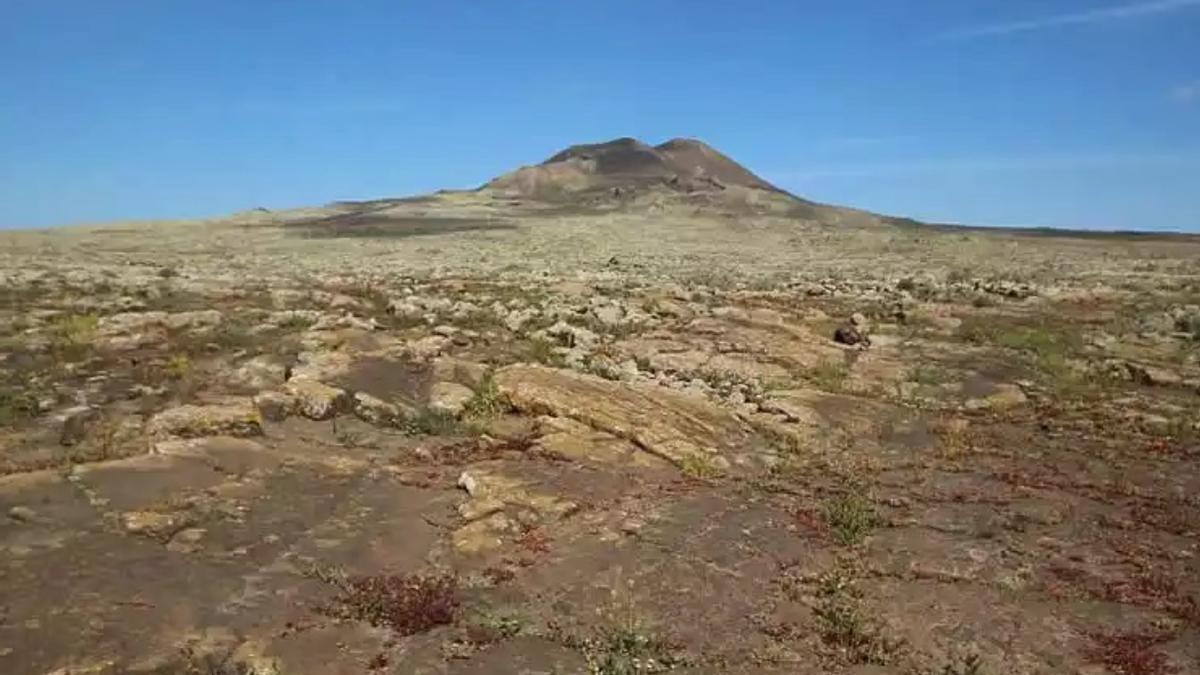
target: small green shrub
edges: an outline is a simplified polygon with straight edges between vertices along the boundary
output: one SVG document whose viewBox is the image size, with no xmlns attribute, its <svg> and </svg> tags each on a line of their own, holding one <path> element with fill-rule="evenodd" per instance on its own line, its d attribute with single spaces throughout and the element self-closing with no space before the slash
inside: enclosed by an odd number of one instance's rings
<svg viewBox="0 0 1200 675">
<path fill-rule="evenodd" d="M 837 569 L 822 576 L 818 582 L 818 599 L 815 611 L 822 640 L 828 645 L 841 651 L 845 658 L 852 663 L 864 664 L 887 665 L 900 646 L 899 642 L 885 636 L 877 622 L 870 620 L 863 610 L 853 577 L 845 570 Z"/>
<path fill-rule="evenodd" d="M 21 421 L 35 417 L 38 412 L 38 402 L 35 396 L 22 388 L 12 387 L 0 388 L 0 427 L 10 427 Z"/>
<path fill-rule="evenodd" d="M 403 421 L 401 427 L 404 432 L 411 435 L 448 436 L 459 435 L 463 433 L 464 427 L 455 415 L 444 411 L 432 409 L 425 409 Z"/>
<path fill-rule="evenodd" d="M 670 653 L 669 645 L 640 628 L 621 627 L 604 630 L 598 638 L 584 641 L 583 649 L 590 673 L 594 675 L 643 675 L 666 672 L 675 668 L 679 663 Z"/>
<path fill-rule="evenodd" d="M 540 338 L 532 338 L 528 344 L 526 357 L 530 362 L 542 364 L 557 368 L 565 367 L 565 362 L 561 354 L 556 351 L 556 345 L 550 341 Z"/>
<path fill-rule="evenodd" d="M 474 617 L 472 623 L 486 634 L 497 639 L 507 639 L 517 636 L 524 630 L 526 623 L 525 618 L 518 614 L 509 612 L 484 612 Z"/>
<path fill-rule="evenodd" d="M 680 469 L 686 475 L 692 478 L 700 480 L 710 480 L 719 477 L 722 473 L 717 464 L 707 457 L 699 455 L 687 455 L 680 462 Z"/>
<path fill-rule="evenodd" d="M 194 365 L 190 357 L 185 354 L 175 354 L 169 358 L 164 367 L 164 372 L 168 378 L 176 380 L 182 380 L 187 378 L 194 372 Z"/>
<path fill-rule="evenodd" d="M 870 500 L 859 489 L 853 488 L 846 492 L 838 495 L 826 502 L 824 515 L 835 539 L 839 543 L 846 546 L 856 545 L 862 542 L 879 521 Z"/>
<path fill-rule="evenodd" d="M 50 327 L 51 350 L 56 358 L 68 361 L 78 361 L 84 359 L 91 353 L 99 322 L 99 318 L 93 314 L 63 316 Z"/>
<path fill-rule="evenodd" d="M 464 417 L 479 419 L 489 419 L 494 418 L 509 411 L 511 407 L 505 397 L 499 390 L 494 377 L 494 371 L 490 369 L 485 373 L 476 389 L 473 396 L 464 406 Z"/>
</svg>

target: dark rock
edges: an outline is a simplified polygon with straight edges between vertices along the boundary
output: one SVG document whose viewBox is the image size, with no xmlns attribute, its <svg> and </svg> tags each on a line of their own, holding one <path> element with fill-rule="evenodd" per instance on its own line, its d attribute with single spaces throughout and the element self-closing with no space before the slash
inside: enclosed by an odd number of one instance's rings
<svg viewBox="0 0 1200 675">
<path fill-rule="evenodd" d="M 869 346 L 870 342 L 868 337 L 854 327 L 849 325 L 837 328 L 834 334 L 833 338 L 835 342 L 851 346 L 861 345 L 865 346 Z"/>
</svg>

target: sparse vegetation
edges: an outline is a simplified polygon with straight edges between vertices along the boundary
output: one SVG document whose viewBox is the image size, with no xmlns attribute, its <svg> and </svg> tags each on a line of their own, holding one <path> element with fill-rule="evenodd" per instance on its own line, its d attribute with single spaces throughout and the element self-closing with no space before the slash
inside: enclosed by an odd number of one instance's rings
<svg viewBox="0 0 1200 675">
<path fill-rule="evenodd" d="M 36 397 L 23 387 L 19 386 L 0 386 L 0 428 L 12 426 L 23 420 L 32 418 L 38 414 L 38 402 Z"/>
<path fill-rule="evenodd" d="M 207 620 L 193 645 L 259 667 L 257 652 L 310 655 L 330 671 L 497 670 L 522 661 L 535 668 L 572 660 L 576 671 L 616 675 L 672 671 L 903 672 L 912 675 L 983 675 L 1048 667 L 1137 675 L 1196 671 L 1188 640 L 1200 618 L 1188 549 L 1196 540 L 1197 504 L 1186 488 L 1197 481 L 1199 342 L 1191 340 L 1200 282 L 1197 243 L 1071 241 L 949 232 L 912 225 L 899 236 L 849 223 L 833 228 L 770 215 L 703 220 L 708 243 L 670 203 L 653 219 L 635 213 L 640 192 L 600 219 L 532 204 L 518 231 L 429 233 L 422 239 L 301 240 L 281 231 L 302 210 L 245 228 L 215 221 L 162 233 L 106 232 L 98 256 L 66 242 L 98 241 L 100 233 L 6 234 L 0 294 L 21 304 L 0 308 L 0 472 L 5 475 L 0 574 L 21 579 L 2 617 L 16 651 L 0 650 L 0 660 L 12 672 L 48 672 L 65 664 L 157 664 L 178 638 L 114 642 L 100 653 L 74 629 L 98 621 L 174 628 L 178 611 L 204 618 L 227 603 L 249 635 Z M 387 201 L 379 212 L 451 207 L 466 214 L 508 210 L 509 198 L 462 191 L 432 198 L 418 207 Z M 993 619 L 1034 613 L 1050 624 L 1076 626 L 1092 604 L 1098 633 L 1038 641 L 1029 627 Z M 37 589 L 69 576 L 78 596 L 116 600 L 78 605 L 68 616 L 38 601 Z M 130 592 L 122 575 L 70 575 L 117 562 L 161 576 Z M 826 340 L 856 312 L 873 342 L 843 349 Z M 346 562 L 365 577 L 327 568 L 303 582 L 286 571 L 313 556 Z M 609 604 L 598 590 L 617 567 L 633 570 L 639 593 L 619 583 Z M 727 269 L 715 289 L 687 285 L 690 272 Z M 240 673 L 223 659 L 197 675 Z M 1136 259 L 1153 253 L 1142 276 L 1127 274 Z M 985 601 L 960 602 L 977 586 L 990 588 Z M 420 563 L 466 575 L 416 574 Z M 963 285 L 946 285 L 945 272 L 960 265 Z M 168 603 L 152 590 L 185 588 Z M 1032 268 L 1041 266 L 1050 281 L 1039 290 Z M 181 269 L 179 278 L 158 278 L 159 268 Z"/>
<path fill-rule="evenodd" d="M 508 611 L 493 611 L 489 610 L 476 613 L 470 621 L 471 637 L 474 642 L 492 642 L 511 638 L 520 634 L 525 628 L 527 624 L 527 619 L 519 613 Z"/>
<path fill-rule="evenodd" d="M 333 617 L 366 622 L 375 627 L 387 628 L 401 636 L 415 635 L 455 621 L 461 604 L 457 578 L 451 575 L 425 575 L 385 574 L 369 576 L 347 576 L 336 572 L 319 575 L 322 580 L 334 586 L 338 592 L 331 603 L 322 608 L 323 612 Z"/>
<path fill-rule="evenodd" d="M 355 448 L 362 447 L 366 440 L 365 435 L 361 432 L 347 427 L 343 425 L 338 425 L 335 417 L 333 424 L 334 435 L 339 445 L 348 448 Z"/>
<path fill-rule="evenodd" d="M 526 353 L 524 359 L 532 362 L 558 368 L 565 367 L 565 361 L 563 357 L 557 350 L 557 345 L 550 341 L 542 338 L 534 337 L 527 342 Z"/>
<path fill-rule="evenodd" d="M 60 318 L 50 327 L 49 332 L 51 341 L 50 348 L 55 358 L 66 361 L 79 361 L 84 359 L 92 353 L 100 318 L 93 314 L 71 314 Z"/>
<path fill-rule="evenodd" d="M 926 363 L 919 363 L 910 373 L 909 379 L 913 382 L 930 387 L 935 387 L 940 386 L 952 381 L 953 377 L 950 371 L 943 367 L 936 364 Z"/>
<path fill-rule="evenodd" d="M 191 376 L 194 371 L 194 366 L 193 362 L 189 356 L 185 354 L 175 354 L 169 358 L 164 367 L 165 374 L 168 378 L 176 380 L 182 380 Z"/>
<path fill-rule="evenodd" d="M 965 341 L 982 346 L 992 346 L 1019 352 L 1025 356 L 1029 364 L 1045 383 L 1060 396 L 1073 397 L 1085 392 L 1088 379 L 1073 366 L 1072 359 L 1082 346 L 1082 336 L 1078 331 L 1067 326 L 1054 325 L 1044 322 L 1034 325 L 1011 325 L 995 318 L 983 317 L 966 317 L 959 329 L 958 334 Z"/>
<path fill-rule="evenodd" d="M 699 480 L 711 480 L 717 478 L 721 475 L 721 469 L 710 459 L 701 455 L 692 454 L 684 457 L 680 462 L 680 468 L 683 473 L 691 478 Z"/>
<path fill-rule="evenodd" d="M 603 630 L 599 637 L 585 641 L 583 648 L 589 671 L 593 675 L 641 675 L 668 672 L 676 667 L 677 661 L 669 654 L 669 646 L 654 636 L 636 628 L 616 628 Z"/>
<path fill-rule="evenodd" d="M 655 628 L 639 611 L 634 600 L 634 582 L 623 581 L 619 569 L 608 600 L 596 610 L 601 625 L 583 635 L 563 632 L 556 624 L 551 624 L 551 634 L 563 644 L 580 652 L 585 657 L 589 675 L 645 675 L 668 672 L 687 664 L 685 659 L 680 657 L 675 646 L 663 638 Z"/>
<path fill-rule="evenodd" d="M 887 665 L 900 647 L 900 643 L 883 635 L 881 627 L 867 617 L 864 612 L 854 578 L 847 570 L 837 568 L 823 575 L 818 581 L 816 615 L 821 636 L 826 644 L 837 649 L 849 663 Z"/>
<path fill-rule="evenodd" d="M 859 486 L 849 486 L 843 492 L 828 500 L 825 505 L 824 514 L 835 540 L 842 545 L 851 546 L 861 543 L 870 532 L 878 523 L 878 517 L 870 500 Z"/>
<path fill-rule="evenodd" d="M 489 419 L 494 418 L 508 411 L 511 407 L 506 399 L 500 391 L 495 381 L 495 374 L 494 369 L 490 369 L 485 372 L 472 397 L 464 406 L 464 416 L 468 418 L 481 419 Z"/>
<path fill-rule="evenodd" d="M 202 653 L 192 645 L 186 645 L 181 650 L 180 675 L 281 675 L 277 660 L 265 660 L 259 663 L 250 663 L 245 661 L 237 660 L 229 652 Z"/>
<path fill-rule="evenodd" d="M 845 381 L 850 372 L 849 366 L 843 361 L 827 360 L 807 369 L 803 374 L 803 378 L 810 382 L 812 386 L 825 391 L 834 392 L 840 392 L 844 387 Z"/>
<path fill-rule="evenodd" d="M 970 654 L 960 658 L 956 658 L 945 664 L 940 670 L 930 673 L 930 675 L 986 675 L 983 665 L 983 659 L 977 654 Z"/>
<path fill-rule="evenodd" d="M 305 330 L 312 326 L 314 322 L 311 318 L 295 311 L 277 324 L 280 330 L 286 332 L 300 332 Z"/>
<path fill-rule="evenodd" d="M 448 412 L 431 408 L 420 411 L 416 414 L 404 420 L 400 426 L 409 435 L 450 436 L 462 434 L 466 429 L 456 416 Z"/>
<path fill-rule="evenodd" d="M 937 451 L 943 457 L 949 459 L 955 459 L 968 454 L 974 449 L 976 440 L 969 421 L 964 418 L 945 415 L 933 421 L 930 425 L 930 430 L 937 440 Z"/>
<path fill-rule="evenodd" d="M 1119 675 L 1170 675 L 1181 672 L 1157 647 L 1171 639 L 1171 635 L 1148 633 L 1127 632 L 1125 633 L 1095 633 L 1091 635 L 1093 643 L 1087 654 L 1090 659 L 1107 667 L 1110 671 Z"/>
</svg>

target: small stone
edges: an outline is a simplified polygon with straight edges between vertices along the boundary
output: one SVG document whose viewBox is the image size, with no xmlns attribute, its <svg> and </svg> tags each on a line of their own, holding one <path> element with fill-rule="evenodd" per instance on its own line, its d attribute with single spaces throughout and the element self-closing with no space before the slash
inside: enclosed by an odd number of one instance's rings
<svg viewBox="0 0 1200 675">
<path fill-rule="evenodd" d="M 639 518 L 631 517 L 622 521 L 620 525 L 620 531 L 625 534 L 630 535 L 634 535 L 640 532 L 645 526 L 645 521 Z"/>
<path fill-rule="evenodd" d="M 186 528 L 175 535 L 167 545 L 167 549 L 173 552 L 184 553 L 190 553 L 194 552 L 200 548 L 199 543 L 206 533 L 206 530 L 202 528 Z"/>
<path fill-rule="evenodd" d="M 464 471 L 459 477 L 456 484 L 470 495 L 475 496 L 478 490 L 478 484 L 475 478 L 469 473 Z"/>
<path fill-rule="evenodd" d="M 35 511 L 28 507 L 18 505 L 10 508 L 7 513 L 8 517 L 13 520 L 18 522 L 29 523 L 37 520 L 37 515 Z"/>
<path fill-rule="evenodd" d="M 852 326 L 842 326 L 836 329 L 833 338 L 835 342 L 850 346 L 866 346 L 870 345 L 869 338 L 858 329 Z"/>
<path fill-rule="evenodd" d="M 191 517 L 185 513 L 163 513 L 147 511 L 136 511 L 122 514 L 122 523 L 126 532 L 154 537 L 159 537 L 170 533 L 183 527 Z"/>
</svg>

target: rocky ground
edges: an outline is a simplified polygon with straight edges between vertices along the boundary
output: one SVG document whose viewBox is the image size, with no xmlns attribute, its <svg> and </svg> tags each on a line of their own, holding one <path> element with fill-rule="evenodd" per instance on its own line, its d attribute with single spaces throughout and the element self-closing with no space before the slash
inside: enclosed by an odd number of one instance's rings
<svg viewBox="0 0 1200 675">
<path fill-rule="evenodd" d="M 254 213 L 223 221 L 0 235 L 0 673 L 807 673 L 969 675 L 1031 673 L 1200 673 L 1200 242 L 1187 238 L 1067 237 L 869 226 L 837 228 L 770 216 L 736 219 L 678 211 L 561 213 L 474 195 L 379 203 L 380 220 L 344 222 L 341 211 Z"/>
</svg>

